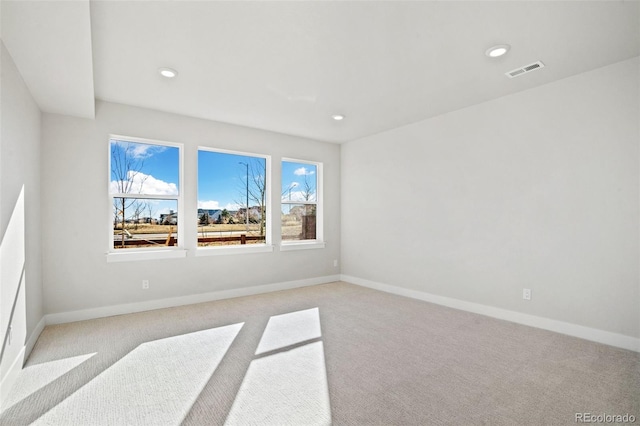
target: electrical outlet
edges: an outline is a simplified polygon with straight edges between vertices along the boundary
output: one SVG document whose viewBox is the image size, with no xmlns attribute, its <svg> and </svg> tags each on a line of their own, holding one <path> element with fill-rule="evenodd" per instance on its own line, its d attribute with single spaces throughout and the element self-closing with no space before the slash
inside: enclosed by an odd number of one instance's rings
<svg viewBox="0 0 640 426">
<path fill-rule="evenodd" d="M 333 266 L 336 267 L 338 266 L 338 261 L 336 258 L 333 262 Z"/>
<path fill-rule="evenodd" d="M 142 289 L 149 289 L 149 280 L 142 280 Z"/>
<path fill-rule="evenodd" d="M 522 296 L 524 300 L 531 300 L 531 289 L 525 289 L 527 288 L 523 289 L 523 296 Z"/>
</svg>

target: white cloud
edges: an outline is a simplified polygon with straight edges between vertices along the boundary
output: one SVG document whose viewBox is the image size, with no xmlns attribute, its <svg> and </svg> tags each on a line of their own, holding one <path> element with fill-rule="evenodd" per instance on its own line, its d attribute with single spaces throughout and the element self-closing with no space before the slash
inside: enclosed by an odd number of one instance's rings
<svg viewBox="0 0 640 426">
<path fill-rule="evenodd" d="M 282 195 L 288 194 L 288 192 L 299 186 L 299 183 L 294 181 L 295 182 L 292 182 L 283 190 Z"/>
<path fill-rule="evenodd" d="M 215 200 L 198 200 L 198 208 L 203 209 L 210 210 L 221 209 L 219 210 L 226 209 L 229 211 L 235 211 L 239 209 L 239 205 L 231 203 L 227 203 L 225 206 L 221 206 L 219 202 Z"/>
<path fill-rule="evenodd" d="M 128 171 L 128 175 L 131 183 L 129 186 L 129 182 L 117 181 L 110 181 L 110 189 L 111 193 L 118 193 L 122 190 L 120 189 L 129 187 L 130 189 L 127 193 L 136 194 L 159 195 L 178 195 L 178 189 L 176 184 L 166 182 L 149 175 L 139 172 Z"/>
<path fill-rule="evenodd" d="M 197 205 L 199 209 L 205 209 L 209 210 L 212 209 L 220 209 L 219 201 L 211 200 L 204 201 L 198 200 L 198 204 Z"/>
<path fill-rule="evenodd" d="M 290 202 L 312 201 L 316 201 L 316 194 L 313 192 L 310 193 L 308 199 L 309 200 L 305 199 L 305 195 L 307 195 L 305 191 L 291 191 L 290 196 L 288 191 L 282 195 L 281 201 Z"/>
<path fill-rule="evenodd" d="M 168 147 L 157 145 L 147 144 L 130 142 L 120 141 L 116 141 L 115 144 L 117 145 L 129 155 L 133 158 L 137 160 L 143 160 L 152 156 L 155 154 L 165 151 Z"/>
<path fill-rule="evenodd" d="M 301 167 L 297 169 L 294 172 L 295 175 L 298 176 L 313 175 L 315 172 L 311 170 L 307 170 L 306 167 Z"/>
<path fill-rule="evenodd" d="M 168 214 L 172 212 L 175 212 L 175 209 L 166 208 L 162 208 L 157 211 L 156 215 L 158 218 L 163 214 Z"/>
</svg>

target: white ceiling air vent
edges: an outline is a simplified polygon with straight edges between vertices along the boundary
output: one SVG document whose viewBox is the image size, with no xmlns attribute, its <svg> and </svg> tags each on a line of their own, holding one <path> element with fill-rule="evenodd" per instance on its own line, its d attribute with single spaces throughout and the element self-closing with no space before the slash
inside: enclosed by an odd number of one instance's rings
<svg viewBox="0 0 640 426">
<path fill-rule="evenodd" d="M 521 67 L 505 73 L 506 76 L 510 78 L 514 78 L 522 75 L 542 68 L 545 66 L 541 61 L 537 61 L 537 62 Z"/>
</svg>

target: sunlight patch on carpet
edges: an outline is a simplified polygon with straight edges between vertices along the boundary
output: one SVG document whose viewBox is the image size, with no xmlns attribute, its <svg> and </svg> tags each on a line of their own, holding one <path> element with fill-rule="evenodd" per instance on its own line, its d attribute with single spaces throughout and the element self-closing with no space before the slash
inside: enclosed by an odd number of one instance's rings
<svg viewBox="0 0 640 426">
<path fill-rule="evenodd" d="M 314 308 L 275 316 L 270 318 L 264 332 L 256 351 L 256 355 L 282 348 L 295 344 L 321 337 L 321 333 L 318 308 Z"/>
<path fill-rule="evenodd" d="M 310 425 L 327 425 L 331 423 L 331 413 L 323 345 L 322 341 L 314 341 L 298 346 L 294 345 L 321 337 L 318 308 L 271 317 L 255 354 L 274 353 L 255 358 L 251 363 L 225 423 L 227 426 L 252 424 L 267 425 L 299 424 Z"/>
<path fill-rule="evenodd" d="M 221 361 L 244 323 L 231 325 L 148 342 L 140 345 L 36 421 L 33 425 L 59 425 L 63 424 L 102 425 L 150 424 L 165 425 L 179 425 Z"/>
<path fill-rule="evenodd" d="M 26 398 L 40 389 L 44 387 L 78 366 L 95 355 L 97 353 L 92 353 L 38 364 L 29 366 L 23 369 L 14 387 L 12 388 L 6 401 L 6 408 L 10 407 Z"/>
</svg>

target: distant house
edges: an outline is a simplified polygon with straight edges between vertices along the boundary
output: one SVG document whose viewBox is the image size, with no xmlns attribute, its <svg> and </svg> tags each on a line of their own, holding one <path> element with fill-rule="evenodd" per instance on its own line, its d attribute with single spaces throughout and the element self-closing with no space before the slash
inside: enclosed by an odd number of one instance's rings
<svg viewBox="0 0 640 426">
<path fill-rule="evenodd" d="M 208 222 L 211 223 L 216 223 L 219 219 L 221 215 L 222 211 L 223 210 L 217 209 L 198 209 L 197 212 L 197 222 L 201 224 L 201 218 L 203 214 L 209 215 L 208 216 Z"/>
<path fill-rule="evenodd" d="M 173 211 L 174 210 L 170 210 L 169 213 L 164 214 L 160 214 L 160 218 L 159 223 L 165 225 L 177 225 L 178 213 Z"/>
<path fill-rule="evenodd" d="M 136 219 L 135 220 L 134 218 L 133 223 L 142 224 L 151 224 L 153 221 L 154 220 L 150 217 L 141 217 Z"/>
<path fill-rule="evenodd" d="M 253 206 L 249 208 L 249 220 L 252 222 L 258 222 L 261 216 L 261 210 L 260 206 Z M 241 208 L 236 212 L 229 212 L 234 214 L 237 222 L 243 223 L 246 219 L 246 208 Z"/>
<path fill-rule="evenodd" d="M 289 209 L 288 213 L 285 214 L 285 216 L 288 216 L 290 220 L 294 220 L 301 221 L 303 217 L 308 216 L 315 216 L 315 206 L 307 205 L 295 205 Z"/>
</svg>

